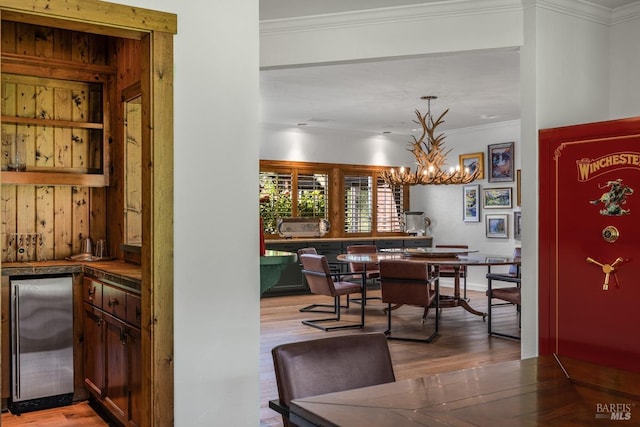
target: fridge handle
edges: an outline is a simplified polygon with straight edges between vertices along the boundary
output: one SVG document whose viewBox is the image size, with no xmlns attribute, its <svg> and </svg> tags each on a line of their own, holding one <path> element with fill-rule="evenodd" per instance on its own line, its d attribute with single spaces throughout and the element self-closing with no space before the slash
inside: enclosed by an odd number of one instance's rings
<svg viewBox="0 0 640 427">
<path fill-rule="evenodd" d="M 19 286 L 14 285 L 13 310 L 13 325 L 12 330 L 15 335 L 12 337 L 13 345 L 12 344 L 13 354 L 14 396 L 20 397 L 20 356 L 20 324 L 19 320 L 20 302 Z"/>
</svg>

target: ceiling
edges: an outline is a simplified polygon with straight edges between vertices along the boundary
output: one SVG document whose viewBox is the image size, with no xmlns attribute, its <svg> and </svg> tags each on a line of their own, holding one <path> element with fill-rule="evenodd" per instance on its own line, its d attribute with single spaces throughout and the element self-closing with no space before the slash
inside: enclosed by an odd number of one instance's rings
<svg viewBox="0 0 640 427">
<path fill-rule="evenodd" d="M 476 53 L 434 55 L 407 59 L 327 65 L 308 67 L 263 70 L 260 74 L 261 108 L 262 123 L 290 126 L 303 125 L 313 127 L 407 135 L 416 127 L 414 110 L 427 111 L 427 104 L 419 98 L 430 94 L 439 97 L 431 103 L 432 113 L 437 114 L 449 108 L 442 130 L 458 129 L 520 119 L 520 62 L 518 49 Z M 271 19 L 430 2 L 424 0 L 260 0 L 260 19 Z M 591 2 L 613 9 L 639 0 L 591 0 Z"/>
</svg>

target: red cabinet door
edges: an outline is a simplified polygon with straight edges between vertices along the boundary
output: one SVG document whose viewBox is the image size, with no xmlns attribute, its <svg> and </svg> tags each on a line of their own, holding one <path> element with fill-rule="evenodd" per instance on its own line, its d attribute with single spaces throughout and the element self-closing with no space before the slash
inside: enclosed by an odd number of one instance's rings
<svg viewBox="0 0 640 427">
<path fill-rule="evenodd" d="M 640 297 L 640 118 L 629 119 L 550 129 L 540 131 L 540 254 L 539 297 L 540 317 L 540 354 L 555 353 L 630 370 L 640 371 L 640 350 L 638 306 Z"/>
</svg>

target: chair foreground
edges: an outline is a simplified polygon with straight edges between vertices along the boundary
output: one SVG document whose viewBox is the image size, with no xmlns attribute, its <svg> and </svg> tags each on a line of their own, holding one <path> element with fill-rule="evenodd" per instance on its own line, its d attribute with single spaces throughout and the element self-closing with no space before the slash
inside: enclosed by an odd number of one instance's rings
<svg viewBox="0 0 640 427">
<path fill-rule="evenodd" d="M 364 306 L 361 306 L 360 319 L 360 323 L 356 324 L 343 324 L 335 326 L 321 326 L 320 323 L 333 321 L 338 323 L 341 319 L 340 306 L 340 296 L 356 293 L 360 293 L 364 296 L 367 295 L 363 276 L 362 283 L 357 283 L 340 280 L 342 273 L 332 273 L 325 255 L 301 254 L 300 259 L 303 267 L 302 271 L 313 294 L 329 296 L 334 298 L 334 317 L 302 321 L 303 324 L 327 331 L 338 329 L 353 328 L 360 328 L 364 327 Z"/>
<path fill-rule="evenodd" d="M 437 277 L 432 277 L 429 273 L 429 267 L 424 263 L 407 260 L 380 260 L 380 273 L 382 301 L 387 304 L 388 328 L 385 334 L 390 339 L 425 342 L 430 342 L 438 335 L 439 311 L 439 289 Z M 422 321 L 424 325 L 430 307 L 435 301 L 435 323 L 433 332 L 426 338 L 397 337 L 391 335 L 392 323 L 392 304 L 400 305 L 404 304 L 413 306 L 424 307 Z"/>
<path fill-rule="evenodd" d="M 289 403 L 294 399 L 393 382 L 395 378 L 387 341 L 384 335 L 379 333 L 354 334 L 279 345 L 272 349 L 272 354 L 279 399 L 270 401 L 269 407 L 282 415 L 284 426 L 295 426 L 289 419 Z"/>
<path fill-rule="evenodd" d="M 488 300 L 488 334 L 494 336 L 510 338 L 519 340 L 520 336 L 513 335 L 494 331 L 492 325 L 492 317 L 493 307 L 498 305 L 513 304 L 517 307 L 518 324 L 520 324 L 521 290 L 521 276 L 519 266 L 515 265 L 510 265 L 508 273 L 494 273 L 488 272 L 486 275 L 488 287 L 486 293 Z M 493 286 L 493 281 L 500 281 L 515 284 L 515 286 L 511 286 L 495 288 Z M 515 248 L 513 255 L 515 259 L 521 258 L 521 248 Z M 493 299 L 498 299 L 504 302 L 496 303 L 492 303 Z"/>
</svg>

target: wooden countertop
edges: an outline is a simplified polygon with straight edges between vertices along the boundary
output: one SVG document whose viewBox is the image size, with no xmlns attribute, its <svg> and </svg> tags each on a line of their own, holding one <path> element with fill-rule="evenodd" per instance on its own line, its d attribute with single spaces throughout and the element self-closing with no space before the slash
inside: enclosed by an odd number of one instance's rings
<svg viewBox="0 0 640 427">
<path fill-rule="evenodd" d="M 129 263 L 119 260 L 85 262 L 81 261 L 63 260 L 53 260 L 51 261 L 2 263 L 1 270 L 2 276 L 54 274 L 60 274 L 87 273 L 100 279 L 130 288 L 140 292 L 142 278 L 140 265 Z"/>
</svg>

